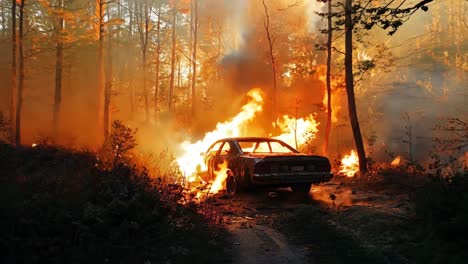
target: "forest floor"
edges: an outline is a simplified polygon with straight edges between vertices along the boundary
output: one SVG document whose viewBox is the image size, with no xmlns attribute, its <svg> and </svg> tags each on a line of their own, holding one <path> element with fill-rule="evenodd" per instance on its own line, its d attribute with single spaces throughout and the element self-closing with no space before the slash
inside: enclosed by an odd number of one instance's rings
<svg viewBox="0 0 468 264">
<path fill-rule="evenodd" d="M 94 153 L 73 151 L 47 146 L 17 148 L 0 143 L 0 253 L 0 263 L 220 263 L 332 263 L 465 263 L 468 258 L 468 177 L 463 175 L 448 179 L 424 176 L 419 178 L 396 172 L 368 181 L 336 177 L 328 183 L 313 186 L 309 195 L 296 196 L 289 188 L 265 188 L 230 196 L 220 193 L 198 202 L 184 200 L 182 186 L 174 184 L 164 185 L 140 170 L 122 164 L 111 169 L 102 168 Z"/>
<path fill-rule="evenodd" d="M 309 195 L 300 197 L 293 193 L 287 188 L 260 189 L 229 197 L 222 194 L 217 195 L 210 201 L 225 218 L 224 223 L 231 236 L 227 246 L 227 254 L 231 256 L 232 263 L 336 263 L 406 263 L 405 258 L 392 251 L 392 246 L 401 235 L 394 233 L 400 231 L 402 225 L 412 212 L 412 208 L 406 192 L 390 186 L 369 188 L 365 186 L 353 186 L 336 179 L 328 183 L 313 186 Z"/>
</svg>

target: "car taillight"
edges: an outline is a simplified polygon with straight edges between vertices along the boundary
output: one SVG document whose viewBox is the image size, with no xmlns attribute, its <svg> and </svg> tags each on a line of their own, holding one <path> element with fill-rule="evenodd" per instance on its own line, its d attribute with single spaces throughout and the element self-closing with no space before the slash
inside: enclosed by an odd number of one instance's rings
<svg viewBox="0 0 468 264">
<path fill-rule="evenodd" d="M 268 164 L 264 163 L 259 163 L 255 165 L 254 172 L 256 174 L 270 173 L 270 166 Z"/>
</svg>

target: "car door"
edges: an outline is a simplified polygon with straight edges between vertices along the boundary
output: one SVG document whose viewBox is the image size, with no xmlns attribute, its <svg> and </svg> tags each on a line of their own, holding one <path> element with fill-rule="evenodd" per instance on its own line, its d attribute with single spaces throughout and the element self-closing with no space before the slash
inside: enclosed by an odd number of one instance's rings
<svg viewBox="0 0 468 264">
<path fill-rule="evenodd" d="M 223 162 L 228 161 L 228 163 L 232 155 L 230 143 L 228 141 L 224 141 L 219 150 L 217 154 L 214 159 L 213 166 L 213 172 L 216 171 Z"/>
<path fill-rule="evenodd" d="M 209 148 L 205 155 L 206 155 L 206 162 L 208 173 L 209 180 L 213 180 L 214 174 L 214 170 L 216 170 L 216 165 L 218 153 L 220 149 L 220 148 L 224 143 L 224 141 L 221 141 L 216 143 Z"/>
</svg>

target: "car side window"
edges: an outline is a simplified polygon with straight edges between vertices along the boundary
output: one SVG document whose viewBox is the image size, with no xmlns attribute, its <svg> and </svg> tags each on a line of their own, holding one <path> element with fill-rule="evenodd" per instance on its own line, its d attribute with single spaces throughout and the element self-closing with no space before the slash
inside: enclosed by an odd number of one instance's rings
<svg viewBox="0 0 468 264">
<path fill-rule="evenodd" d="M 219 149 L 224 142 L 219 142 L 217 143 L 210 149 L 208 154 L 211 156 L 215 156 L 217 153 Z"/>
<path fill-rule="evenodd" d="M 253 152 L 259 152 L 266 153 L 271 152 L 270 146 L 269 146 L 268 142 L 258 142 L 255 147 Z"/>
<path fill-rule="evenodd" d="M 229 142 L 224 142 L 226 143 L 222 146 L 221 150 L 220 155 L 226 155 L 230 154 L 231 148 Z"/>
</svg>

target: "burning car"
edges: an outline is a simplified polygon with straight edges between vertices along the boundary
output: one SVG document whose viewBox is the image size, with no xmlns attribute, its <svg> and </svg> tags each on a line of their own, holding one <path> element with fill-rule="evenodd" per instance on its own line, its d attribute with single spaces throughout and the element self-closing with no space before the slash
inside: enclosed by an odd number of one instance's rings
<svg viewBox="0 0 468 264">
<path fill-rule="evenodd" d="M 295 192 L 302 193 L 309 193 L 312 183 L 319 183 L 329 181 L 333 176 L 328 158 L 321 156 L 303 154 L 279 139 L 260 137 L 236 137 L 234 138 L 227 138 L 218 140 L 210 146 L 204 156 L 207 169 L 207 173 L 202 175 L 202 179 L 208 182 L 213 182 L 219 167 L 223 164 L 227 164 L 226 177 L 226 190 L 228 194 L 234 194 L 241 190 L 249 188 L 253 186 L 266 186 L 289 187 Z"/>
</svg>

